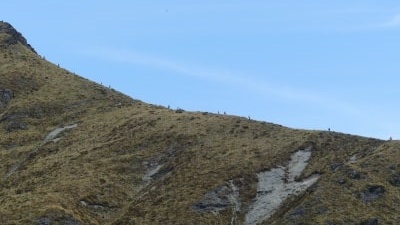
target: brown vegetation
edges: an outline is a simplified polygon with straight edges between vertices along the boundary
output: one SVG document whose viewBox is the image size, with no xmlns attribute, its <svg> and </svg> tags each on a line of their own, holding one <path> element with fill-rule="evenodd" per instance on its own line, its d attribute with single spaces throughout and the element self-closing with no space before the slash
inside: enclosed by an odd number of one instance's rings
<svg viewBox="0 0 400 225">
<path fill-rule="evenodd" d="M 375 218 L 381 224 L 400 224 L 398 213 L 400 203 L 400 150 L 398 141 L 385 141 L 326 131 L 295 130 L 269 123 L 233 116 L 196 112 L 176 111 L 134 100 L 120 93 L 87 80 L 44 60 L 24 44 L 18 42 L 0 49 L 0 89 L 12 90 L 13 97 L 0 111 L 0 224 L 38 224 L 50 221 L 54 224 L 104 224 L 231 224 L 232 209 L 223 210 L 218 213 L 201 213 L 193 210 L 193 206 L 208 192 L 232 180 L 240 190 L 241 211 L 238 215 L 240 225 L 247 207 L 256 194 L 257 180 L 256 173 L 281 165 L 289 160 L 292 153 L 306 147 L 312 147 L 312 158 L 302 176 L 307 177 L 314 173 L 322 174 L 318 183 L 302 195 L 290 198 L 267 224 L 358 224 Z M 56 128 L 74 124 L 78 125 L 59 134 L 59 141 L 44 142 L 45 137 Z M 143 179 L 143 175 L 157 166 L 161 166 L 148 182 Z M 0 42 L 9 36 L 4 33 L 0 33 Z M 383 192 L 375 193 L 372 187 L 380 187 Z"/>
</svg>

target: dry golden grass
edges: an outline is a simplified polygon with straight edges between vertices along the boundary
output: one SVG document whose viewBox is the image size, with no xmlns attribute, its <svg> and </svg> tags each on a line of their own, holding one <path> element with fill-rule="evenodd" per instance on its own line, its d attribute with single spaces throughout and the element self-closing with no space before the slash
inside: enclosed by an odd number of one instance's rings
<svg viewBox="0 0 400 225">
<path fill-rule="evenodd" d="M 296 150 L 313 146 L 312 160 L 304 172 L 303 177 L 316 173 L 322 174 L 320 181 L 304 195 L 290 198 L 281 209 L 267 224 L 330 224 L 357 224 L 369 218 L 378 218 L 380 224 L 396 224 L 399 220 L 400 188 L 389 183 L 393 174 L 400 174 L 400 144 L 394 140 L 390 142 L 331 132 L 296 130 L 269 123 L 249 120 L 241 117 L 194 112 L 178 112 L 131 99 L 117 92 L 79 77 L 44 60 L 19 43 L 0 50 L 0 88 L 12 89 L 14 97 L 5 109 L 0 109 L 0 224 L 33 224 L 41 218 L 49 218 L 56 224 L 69 219 L 85 224 L 230 224 L 232 209 L 224 210 L 217 214 L 196 212 L 191 208 L 206 193 L 231 180 L 239 187 L 242 210 L 239 214 L 239 221 L 243 221 L 246 208 L 255 196 L 257 181 L 256 173 L 284 164 Z M 370 185 L 382 185 L 386 191 L 379 199 L 365 203 L 359 195 Z M 62 138 L 57 142 L 42 143 L 47 134 L 56 128 L 78 123 L 77 128 L 65 131 L 58 136 Z M 147 184 L 142 179 L 150 163 L 163 165 L 159 176 Z M 24 122 L 28 128 L 8 131 L 7 127 L 13 122 Z M 353 169 L 361 174 L 360 179 L 353 179 L 349 174 Z M 15 165 L 20 165 L 12 175 L 6 176 Z M 350 164 L 349 159 L 355 154 L 358 160 Z M 293 212 L 300 207 L 303 213 L 297 216 Z M 336 171 L 331 168 L 334 164 L 340 164 Z"/>
</svg>

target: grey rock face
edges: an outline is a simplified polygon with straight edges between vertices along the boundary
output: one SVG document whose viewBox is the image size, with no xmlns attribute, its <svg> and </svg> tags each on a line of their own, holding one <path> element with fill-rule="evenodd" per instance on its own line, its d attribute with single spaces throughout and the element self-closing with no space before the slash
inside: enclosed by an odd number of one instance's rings
<svg viewBox="0 0 400 225">
<path fill-rule="evenodd" d="M 378 185 L 370 185 L 372 186 L 368 186 L 366 190 L 364 190 L 361 194 L 361 196 L 364 202 L 369 202 L 374 200 L 380 197 L 384 194 L 385 190 L 386 189 L 382 186 Z"/>
<path fill-rule="evenodd" d="M 393 174 L 389 182 L 391 185 L 398 187 L 400 187 L 400 174 L 395 174 L 394 176 Z"/>
<path fill-rule="evenodd" d="M 229 207 L 233 207 L 236 211 L 240 209 L 239 196 L 239 191 L 232 181 L 224 185 L 219 186 L 214 190 L 206 193 L 202 199 L 192 207 L 194 211 L 203 212 L 217 212 L 225 209 Z"/>
<path fill-rule="evenodd" d="M 11 121 L 7 126 L 7 131 L 10 132 L 17 130 L 22 130 L 27 129 L 28 126 L 27 125 L 25 122 L 17 121 Z"/>
<path fill-rule="evenodd" d="M 295 219 L 298 218 L 299 218 L 305 215 L 306 213 L 306 212 L 305 208 L 300 206 L 301 207 L 298 207 L 291 211 L 289 215 L 290 217 Z"/>
<path fill-rule="evenodd" d="M 330 164 L 330 169 L 334 172 L 338 171 L 342 166 L 344 164 L 340 163 L 335 163 L 331 165 Z"/>
<path fill-rule="evenodd" d="M 361 223 L 361 225 L 378 225 L 378 219 L 374 218 L 370 218 L 372 219 L 369 219 Z"/>
<path fill-rule="evenodd" d="M 348 176 L 352 179 L 357 179 L 355 180 L 361 179 L 361 175 L 358 171 L 354 170 L 352 170 L 348 172 Z"/>
<path fill-rule="evenodd" d="M 36 221 L 36 225 L 50 225 L 51 220 L 49 218 L 45 217 L 41 218 L 40 218 Z"/>
<path fill-rule="evenodd" d="M 22 36 L 22 34 L 18 32 L 15 28 L 11 26 L 12 25 L 6 22 L 0 21 L 0 33 L 3 33 L 8 34 L 8 37 L 3 39 L 0 43 L 0 46 L 5 47 L 16 44 L 19 42 L 26 46 L 27 47 L 32 51 L 35 53 L 37 52 L 28 44 L 26 39 Z"/>
<path fill-rule="evenodd" d="M 4 89 L 0 88 L 0 109 L 5 107 L 11 100 L 13 97 L 13 93 L 12 91 L 8 89 Z"/>
<path fill-rule="evenodd" d="M 64 218 L 51 219 L 48 217 L 42 217 L 33 223 L 35 225 L 51 225 L 55 224 L 66 225 L 81 225 L 81 223 L 73 218 L 68 217 Z"/>
</svg>

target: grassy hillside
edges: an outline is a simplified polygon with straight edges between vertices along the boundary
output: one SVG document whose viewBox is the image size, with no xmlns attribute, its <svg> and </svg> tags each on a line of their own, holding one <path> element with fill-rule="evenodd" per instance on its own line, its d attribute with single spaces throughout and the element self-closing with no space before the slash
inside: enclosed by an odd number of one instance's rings
<svg viewBox="0 0 400 225">
<path fill-rule="evenodd" d="M 144 103 L 130 98 L 118 92 L 87 80 L 44 60 L 22 39 L 5 29 L 6 23 L 0 23 L 0 220 L 0 224 L 188 224 L 242 224 L 249 206 L 257 195 L 257 174 L 285 164 L 296 150 L 311 147 L 312 156 L 300 179 L 315 174 L 321 175 L 319 181 L 305 192 L 288 198 L 281 207 L 265 224 L 360 224 L 377 221 L 381 224 L 399 224 L 398 211 L 400 204 L 400 144 L 396 141 L 385 141 L 326 131 L 296 130 L 269 123 L 233 116 L 169 109 Z M 212 190 L 223 190 L 230 182 L 239 188 L 240 211 L 236 212 L 229 206 L 217 211 L 199 210 L 196 206 Z M 49 139 L 45 139 L 53 130 L 71 125 L 77 126 L 66 130 Z"/>
</svg>

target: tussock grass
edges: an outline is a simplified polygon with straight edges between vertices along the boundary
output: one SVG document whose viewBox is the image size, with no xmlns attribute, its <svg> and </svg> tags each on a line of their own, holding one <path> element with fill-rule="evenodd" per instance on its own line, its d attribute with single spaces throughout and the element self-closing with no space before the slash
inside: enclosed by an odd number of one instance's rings
<svg viewBox="0 0 400 225">
<path fill-rule="evenodd" d="M 0 50 L 0 87 L 14 91 L 14 97 L 6 108 L 0 109 L 0 216 L 0 224 L 31 224 L 44 216 L 60 223 L 64 219 L 72 218 L 84 224 L 230 224 L 233 210 L 229 209 L 214 213 L 198 213 L 191 208 L 206 193 L 231 180 L 239 187 L 242 211 L 238 213 L 239 221 L 243 221 L 246 209 L 256 194 L 257 180 L 256 173 L 282 165 L 289 160 L 291 154 L 302 148 L 312 147 L 312 157 L 302 176 L 306 177 L 314 173 L 321 174 L 321 180 L 302 196 L 290 198 L 268 224 L 326 224 L 330 222 L 337 224 L 356 224 L 370 218 L 378 218 L 380 224 L 392 224 L 398 221 L 398 207 L 400 203 L 400 188 L 389 184 L 392 175 L 400 173 L 399 143 L 395 141 L 390 142 L 332 132 L 296 130 L 265 122 L 255 121 L 240 117 L 198 112 L 175 111 L 134 100 L 120 93 L 89 81 L 46 61 L 19 43 Z M 365 203 L 359 195 L 370 185 L 382 185 L 385 189 L 385 194 L 373 201 Z M 76 128 L 63 132 L 58 142 L 42 143 L 47 134 L 56 128 L 78 123 Z M 159 173 L 148 184 L 142 180 L 150 165 L 162 165 Z M 12 122 L 25 122 L 28 128 L 7 131 L 7 125 Z M 5 178 L 10 168 L 22 162 L 22 166 L 10 176 Z M 361 179 L 352 179 L 349 174 L 353 169 L 361 174 Z M 292 213 L 298 208 L 304 209 L 299 217 Z M 349 159 L 355 155 L 357 159 L 350 164 Z M 331 169 L 337 164 L 337 169 Z"/>
</svg>

